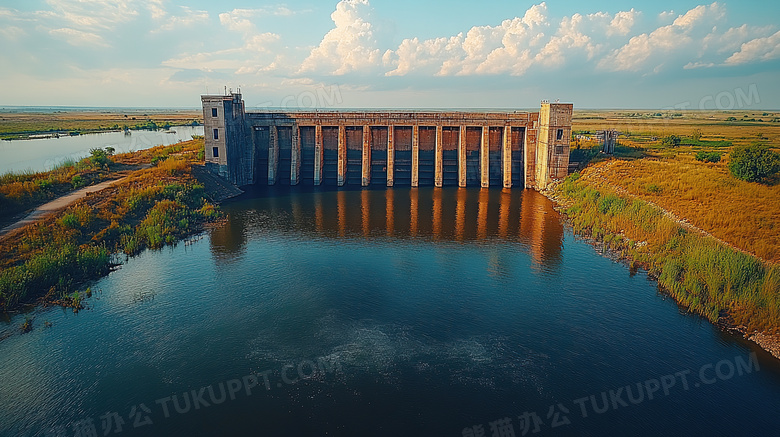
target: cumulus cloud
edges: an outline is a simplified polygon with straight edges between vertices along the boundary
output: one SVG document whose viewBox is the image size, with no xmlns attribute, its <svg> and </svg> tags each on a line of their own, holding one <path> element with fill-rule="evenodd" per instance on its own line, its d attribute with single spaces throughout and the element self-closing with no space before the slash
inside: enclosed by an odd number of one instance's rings
<svg viewBox="0 0 780 437">
<path fill-rule="evenodd" d="M 575 14 L 571 17 L 564 17 L 561 21 L 557 32 L 535 57 L 536 62 L 549 67 L 559 67 L 565 64 L 567 57 L 584 50 L 587 55 L 587 59 L 592 59 L 600 48 L 586 32 L 594 35 L 595 31 L 593 24 L 601 25 L 610 15 L 603 13 L 585 15 Z M 584 31 L 585 26 L 590 28 Z"/>
<path fill-rule="evenodd" d="M 739 65 L 754 62 L 761 62 L 780 58 L 780 31 L 768 37 L 757 38 L 743 44 L 738 52 L 736 52 L 726 59 L 725 65 Z"/>
<path fill-rule="evenodd" d="M 725 11 L 721 5 L 716 2 L 708 6 L 700 5 L 690 10 L 685 14 L 677 18 L 673 23 L 674 26 L 690 29 L 698 23 L 705 19 L 711 21 L 715 21 L 724 17 Z"/>
<path fill-rule="evenodd" d="M 437 38 L 420 41 L 418 38 L 404 39 L 396 51 L 387 51 L 383 57 L 384 63 L 396 67 L 386 75 L 405 75 L 413 72 L 425 74 L 429 72 L 439 76 L 505 73 L 519 75 L 524 73 L 532 61 L 532 47 L 539 46 L 544 34 L 543 30 L 548 27 L 546 3 L 541 3 L 528 9 L 522 18 L 517 17 L 505 20 L 498 26 L 476 26 L 463 33 L 454 36 Z"/>
<path fill-rule="evenodd" d="M 300 72 L 324 72 L 328 74 L 340 75 L 354 71 L 366 70 L 376 67 L 378 62 L 381 58 L 381 53 L 377 46 L 375 28 L 371 21 L 371 11 L 368 0 L 342 0 L 337 5 L 336 9 L 330 16 L 336 26 L 328 32 L 317 47 L 313 48 L 301 65 Z"/>
<path fill-rule="evenodd" d="M 569 17 L 563 17 L 556 27 L 549 21 L 546 2 L 529 7 L 523 16 L 505 20 L 496 26 L 476 26 L 463 33 L 454 36 L 420 40 L 416 38 L 404 39 L 396 50 L 387 50 L 383 57 L 383 63 L 393 68 L 386 75 L 431 74 L 442 76 L 483 75 L 508 74 L 518 76 L 524 74 L 535 65 L 546 68 L 560 67 L 574 59 L 593 60 L 603 49 L 608 36 L 621 36 L 630 32 L 639 13 L 634 9 L 611 14 L 600 12 L 584 15 L 576 13 Z"/>
<path fill-rule="evenodd" d="M 623 11 L 616 13 L 614 17 L 611 21 L 608 28 L 607 33 L 608 36 L 615 35 L 619 35 L 624 36 L 628 34 L 634 26 L 636 18 L 640 13 L 633 8 L 629 11 Z"/>
<path fill-rule="evenodd" d="M 397 67 L 385 74 L 389 76 L 402 76 L 414 71 L 423 71 L 429 74 L 439 74 L 445 61 L 463 54 L 462 46 L 463 34 L 452 37 L 444 37 L 420 41 L 418 38 L 406 39 L 402 41 L 397 50 L 387 50 L 383 56 L 383 64 Z"/>
<path fill-rule="evenodd" d="M 627 44 L 613 51 L 599 62 L 598 66 L 603 69 L 615 71 L 639 71 L 647 67 L 650 60 L 662 62 L 655 57 L 660 54 L 667 54 L 685 49 L 691 49 L 691 45 L 694 40 L 693 35 L 704 29 L 711 29 L 712 23 L 724 17 L 724 10 L 717 2 L 708 6 L 700 5 L 677 17 L 672 24 L 660 27 L 649 33 L 645 33 L 632 37 Z"/>
</svg>

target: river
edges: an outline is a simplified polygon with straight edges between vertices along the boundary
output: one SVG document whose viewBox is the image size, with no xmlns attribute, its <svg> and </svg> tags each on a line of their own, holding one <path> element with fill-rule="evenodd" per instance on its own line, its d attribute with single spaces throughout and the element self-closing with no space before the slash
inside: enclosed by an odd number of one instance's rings
<svg viewBox="0 0 780 437">
<path fill-rule="evenodd" d="M 91 149 L 96 148 L 114 147 L 116 153 L 122 153 L 140 150 L 160 145 L 168 145 L 192 139 L 192 135 L 203 135 L 203 126 L 176 126 L 167 131 L 160 130 L 156 131 L 133 130 L 129 136 L 122 132 L 93 133 L 74 136 L 62 136 L 58 138 L 29 139 L 25 140 L 1 140 L 0 145 L 0 174 L 12 171 L 46 171 L 68 159 L 76 161 L 89 155 Z"/>
<path fill-rule="evenodd" d="M 599 254 L 590 243 L 574 237 L 546 198 L 533 191 L 425 188 L 380 190 L 258 189 L 224 206 L 228 221 L 193 240 L 156 251 L 145 251 L 93 285 L 88 310 L 39 309 L 33 313 L 35 330 L 27 334 L 14 333 L 25 317 L 17 314 L 0 327 L 7 337 L 0 344 L 0 436 L 95 435 L 209 436 L 214 435 L 444 436 L 503 435 L 772 435 L 780 424 L 780 371 L 776 361 L 758 348 L 680 310 L 646 275 Z"/>
</svg>

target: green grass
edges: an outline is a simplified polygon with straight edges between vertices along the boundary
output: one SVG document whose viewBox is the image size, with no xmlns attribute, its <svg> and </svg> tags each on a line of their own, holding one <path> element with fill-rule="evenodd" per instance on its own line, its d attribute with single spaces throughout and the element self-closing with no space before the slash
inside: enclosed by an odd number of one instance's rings
<svg viewBox="0 0 780 437">
<path fill-rule="evenodd" d="M 146 248 L 159 249 L 197 231 L 204 222 L 218 218 L 220 214 L 218 208 L 207 201 L 204 188 L 191 177 L 189 162 L 180 157 L 171 157 L 153 168 L 137 172 L 134 176 L 102 195 L 95 195 L 81 200 L 56 216 L 25 229 L 14 241 L 0 241 L 1 266 L 5 267 L 0 272 L 0 310 L 13 308 L 22 303 L 30 303 L 45 296 L 77 310 L 84 296 L 74 293 L 79 283 L 105 275 L 118 260 L 117 254 L 135 255 Z"/>
<path fill-rule="evenodd" d="M 731 141 L 705 140 L 696 140 L 692 138 L 688 137 L 682 137 L 681 140 L 680 145 L 685 145 L 702 147 L 713 148 L 727 148 L 733 145 Z"/>
<path fill-rule="evenodd" d="M 753 256 L 724 245 L 716 240 L 688 230 L 664 215 L 660 209 L 644 201 L 626 197 L 604 189 L 596 189 L 579 180 L 579 173 L 566 179 L 557 189 L 572 203 L 565 211 L 576 232 L 589 235 L 631 259 L 647 266 L 650 272 L 658 278 L 659 284 L 682 305 L 690 311 L 701 315 L 713 322 L 723 319 L 736 326 L 744 326 L 748 329 L 774 333 L 780 332 L 780 266 L 764 262 Z"/>
<path fill-rule="evenodd" d="M 77 162 L 71 159 L 67 159 L 49 171 L 37 172 L 30 170 L 8 172 L 0 175 L 0 220 L 9 218 L 15 215 L 79 188 L 99 182 L 111 171 L 104 165 L 98 165 L 89 157 Z"/>
<path fill-rule="evenodd" d="M 0 274 L 0 308 L 12 308 L 29 295 L 38 295 L 52 287 L 56 287 L 63 291 L 67 291 L 76 283 L 94 276 L 108 273 L 112 263 L 111 253 L 104 247 L 78 247 L 72 242 L 66 242 L 60 245 L 47 247 L 41 252 L 33 256 L 23 264 L 3 270 Z"/>
</svg>

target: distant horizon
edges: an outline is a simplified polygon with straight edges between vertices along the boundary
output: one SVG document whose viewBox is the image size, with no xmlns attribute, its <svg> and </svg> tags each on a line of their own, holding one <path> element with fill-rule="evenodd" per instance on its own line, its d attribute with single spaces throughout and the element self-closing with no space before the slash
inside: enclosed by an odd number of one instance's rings
<svg viewBox="0 0 780 437">
<path fill-rule="evenodd" d="M 413 106 L 401 107 L 334 107 L 330 108 L 282 107 L 253 107 L 246 105 L 246 111 L 250 112 L 266 110 L 275 111 L 309 111 L 326 112 L 331 111 L 336 112 L 358 110 L 390 110 L 435 111 L 451 110 L 458 111 L 462 110 L 469 111 L 497 110 L 504 111 L 531 111 L 538 110 L 538 107 L 420 107 Z M 163 111 L 167 110 L 182 111 L 201 111 L 203 107 L 169 106 L 91 106 L 33 105 L 0 105 L 0 113 L 6 113 L 10 110 L 21 109 L 32 110 L 37 109 L 82 111 L 97 110 L 105 111 L 110 110 L 147 111 Z M 753 107 L 741 109 L 704 109 L 652 108 L 628 107 L 596 108 L 578 107 L 575 102 L 560 101 L 563 103 L 574 103 L 574 111 L 598 111 L 602 112 L 623 111 L 652 111 L 675 112 L 695 112 L 704 113 L 708 112 L 729 113 L 753 112 L 768 111 L 780 113 L 780 108 L 771 108 Z"/>
</svg>

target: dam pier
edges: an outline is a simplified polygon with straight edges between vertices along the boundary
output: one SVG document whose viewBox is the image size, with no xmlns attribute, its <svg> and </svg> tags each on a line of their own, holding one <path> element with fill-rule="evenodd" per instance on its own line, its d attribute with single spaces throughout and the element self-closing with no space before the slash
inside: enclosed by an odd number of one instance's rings
<svg viewBox="0 0 780 437">
<path fill-rule="evenodd" d="M 567 176 L 573 104 L 542 102 L 539 112 L 509 111 L 497 112 L 415 111 L 246 111 L 240 92 L 224 95 L 205 95 L 201 97 L 203 107 L 206 168 L 237 186 L 256 184 L 278 185 L 387 186 L 436 186 L 526 188 L 543 189 L 550 181 Z"/>
</svg>

